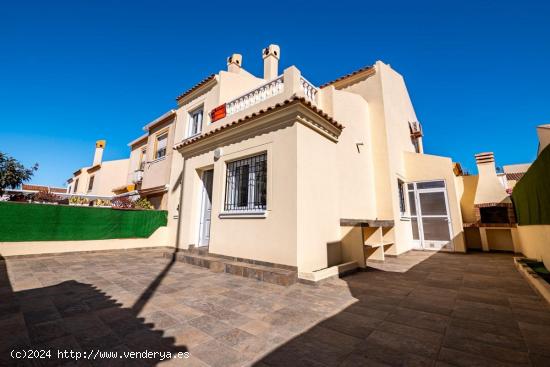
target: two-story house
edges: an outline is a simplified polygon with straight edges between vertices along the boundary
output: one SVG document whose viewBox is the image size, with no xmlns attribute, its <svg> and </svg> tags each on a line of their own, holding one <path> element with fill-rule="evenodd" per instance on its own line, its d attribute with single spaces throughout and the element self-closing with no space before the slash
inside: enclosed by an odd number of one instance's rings
<svg viewBox="0 0 550 367">
<path fill-rule="evenodd" d="M 128 188 L 129 193 L 133 193 L 148 199 L 156 209 L 166 209 L 168 198 L 168 187 L 170 180 L 172 157 L 174 153 L 172 147 L 174 143 L 174 134 L 176 115 L 175 111 L 171 110 L 149 123 L 143 127 L 145 134 L 139 137 L 128 144 L 131 151 L 129 161 L 129 166 L 127 178 Z"/>
<path fill-rule="evenodd" d="M 72 177 L 68 180 L 67 193 L 72 194 L 78 194 L 105 197 L 112 197 L 120 187 L 126 185 L 126 178 L 128 169 L 129 159 L 124 159 L 108 161 L 103 161 L 103 154 L 106 144 L 105 139 L 96 141 L 93 161 L 91 166 L 82 167 L 74 172 Z"/>
<path fill-rule="evenodd" d="M 414 248 L 465 252 L 458 190 L 452 162 L 449 158 L 424 154 L 422 142 L 423 134 L 402 76 L 381 61 L 318 87 L 309 82 L 298 68 L 292 66 L 279 73 L 280 48 L 274 44 L 263 50 L 264 75 L 258 78 L 242 68 L 242 55 L 235 54 L 228 58 L 228 69 L 210 76 L 178 97 L 178 107 L 169 113 L 175 119 L 174 146 L 178 153 L 173 155 L 168 195 L 169 224 L 173 241 L 181 249 L 202 245 L 210 254 L 295 268 L 305 277 L 315 279 L 314 273 L 341 263 L 354 262 L 364 268 L 367 259 L 383 260 L 384 256 L 401 254 Z"/>
</svg>

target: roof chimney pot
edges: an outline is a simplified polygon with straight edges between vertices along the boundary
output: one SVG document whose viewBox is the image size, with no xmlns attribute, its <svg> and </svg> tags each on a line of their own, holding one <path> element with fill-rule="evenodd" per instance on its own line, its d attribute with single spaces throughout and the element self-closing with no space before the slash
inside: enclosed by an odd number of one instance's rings
<svg viewBox="0 0 550 367">
<path fill-rule="evenodd" d="M 278 75 L 278 65 L 280 57 L 280 49 L 278 45 L 272 44 L 262 50 L 262 55 L 264 63 L 264 79 L 269 80 L 275 79 Z"/>
<path fill-rule="evenodd" d="M 106 144 L 106 140 L 97 140 L 96 143 L 95 154 L 94 152 L 93 167 L 102 163 L 102 157 L 104 149 Z"/>
<path fill-rule="evenodd" d="M 242 55 L 240 54 L 232 54 L 231 56 L 227 58 L 227 64 L 229 73 L 230 72 L 238 73 L 241 71 L 242 63 Z"/>
</svg>

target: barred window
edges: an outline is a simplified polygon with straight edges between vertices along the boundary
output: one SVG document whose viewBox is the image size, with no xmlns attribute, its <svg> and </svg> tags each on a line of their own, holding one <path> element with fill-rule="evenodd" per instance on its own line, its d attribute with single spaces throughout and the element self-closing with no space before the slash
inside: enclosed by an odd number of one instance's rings
<svg viewBox="0 0 550 367">
<path fill-rule="evenodd" d="M 243 211 L 266 210 L 267 165 L 267 154 L 265 153 L 260 155 L 228 163 L 227 168 L 225 199 L 224 211 Z"/>
</svg>

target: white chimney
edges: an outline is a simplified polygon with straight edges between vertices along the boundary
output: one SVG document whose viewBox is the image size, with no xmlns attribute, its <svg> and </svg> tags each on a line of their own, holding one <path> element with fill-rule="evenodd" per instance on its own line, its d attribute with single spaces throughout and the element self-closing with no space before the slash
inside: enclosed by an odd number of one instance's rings
<svg viewBox="0 0 550 367">
<path fill-rule="evenodd" d="M 238 73 L 241 71 L 242 63 L 242 55 L 238 54 L 232 54 L 231 56 L 227 58 L 227 62 L 228 70 L 229 72 Z"/>
<path fill-rule="evenodd" d="M 280 57 L 280 49 L 278 45 L 271 44 L 267 48 L 263 48 L 262 55 L 264 62 L 264 79 L 268 80 L 272 80 L 278 76 L 278 65 Z"/>
<path fill-rule="evenodd" d="M 497 175 L 493 151 L 492 152 L 479 153 L 475 155 L 478 172 L 478 181 L 474 201 L 474 205 L 484 204 L 508 202 L 510 201 L 505 189 Z"/>
<path fill-rule="evenodd" d="M 106 142 L 105 140 L 98 140 L 97 142 L 96 140 L 96 145 L 93 162 L 93 166 L 97 165 L 102 163 L 102 157 Z"/>
</svg>

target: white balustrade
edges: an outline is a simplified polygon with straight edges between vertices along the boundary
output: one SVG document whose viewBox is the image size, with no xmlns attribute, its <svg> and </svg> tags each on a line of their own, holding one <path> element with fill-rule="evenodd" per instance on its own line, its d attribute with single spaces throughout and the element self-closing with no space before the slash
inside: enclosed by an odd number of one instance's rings
<svg viewBox="0 0 550 367">
<path fill-rule="evenodd" d="M 246 109 L 278 94 L 282 93 L 284 88 L 283 77 L 281 75 L 275 79 L 231 101 L 226 104 L 226 114 L 229 116 Z"/>
<path fill-rule="evenodd" d="M 303 90 L 306 99 L 310 101 L 311 103 L 315 104 L 316 102 L 316 98 L 318 91 L 318 89 L 311 83 L 301 76 L 300 79 L 300 85 Z"/>
</svg>

